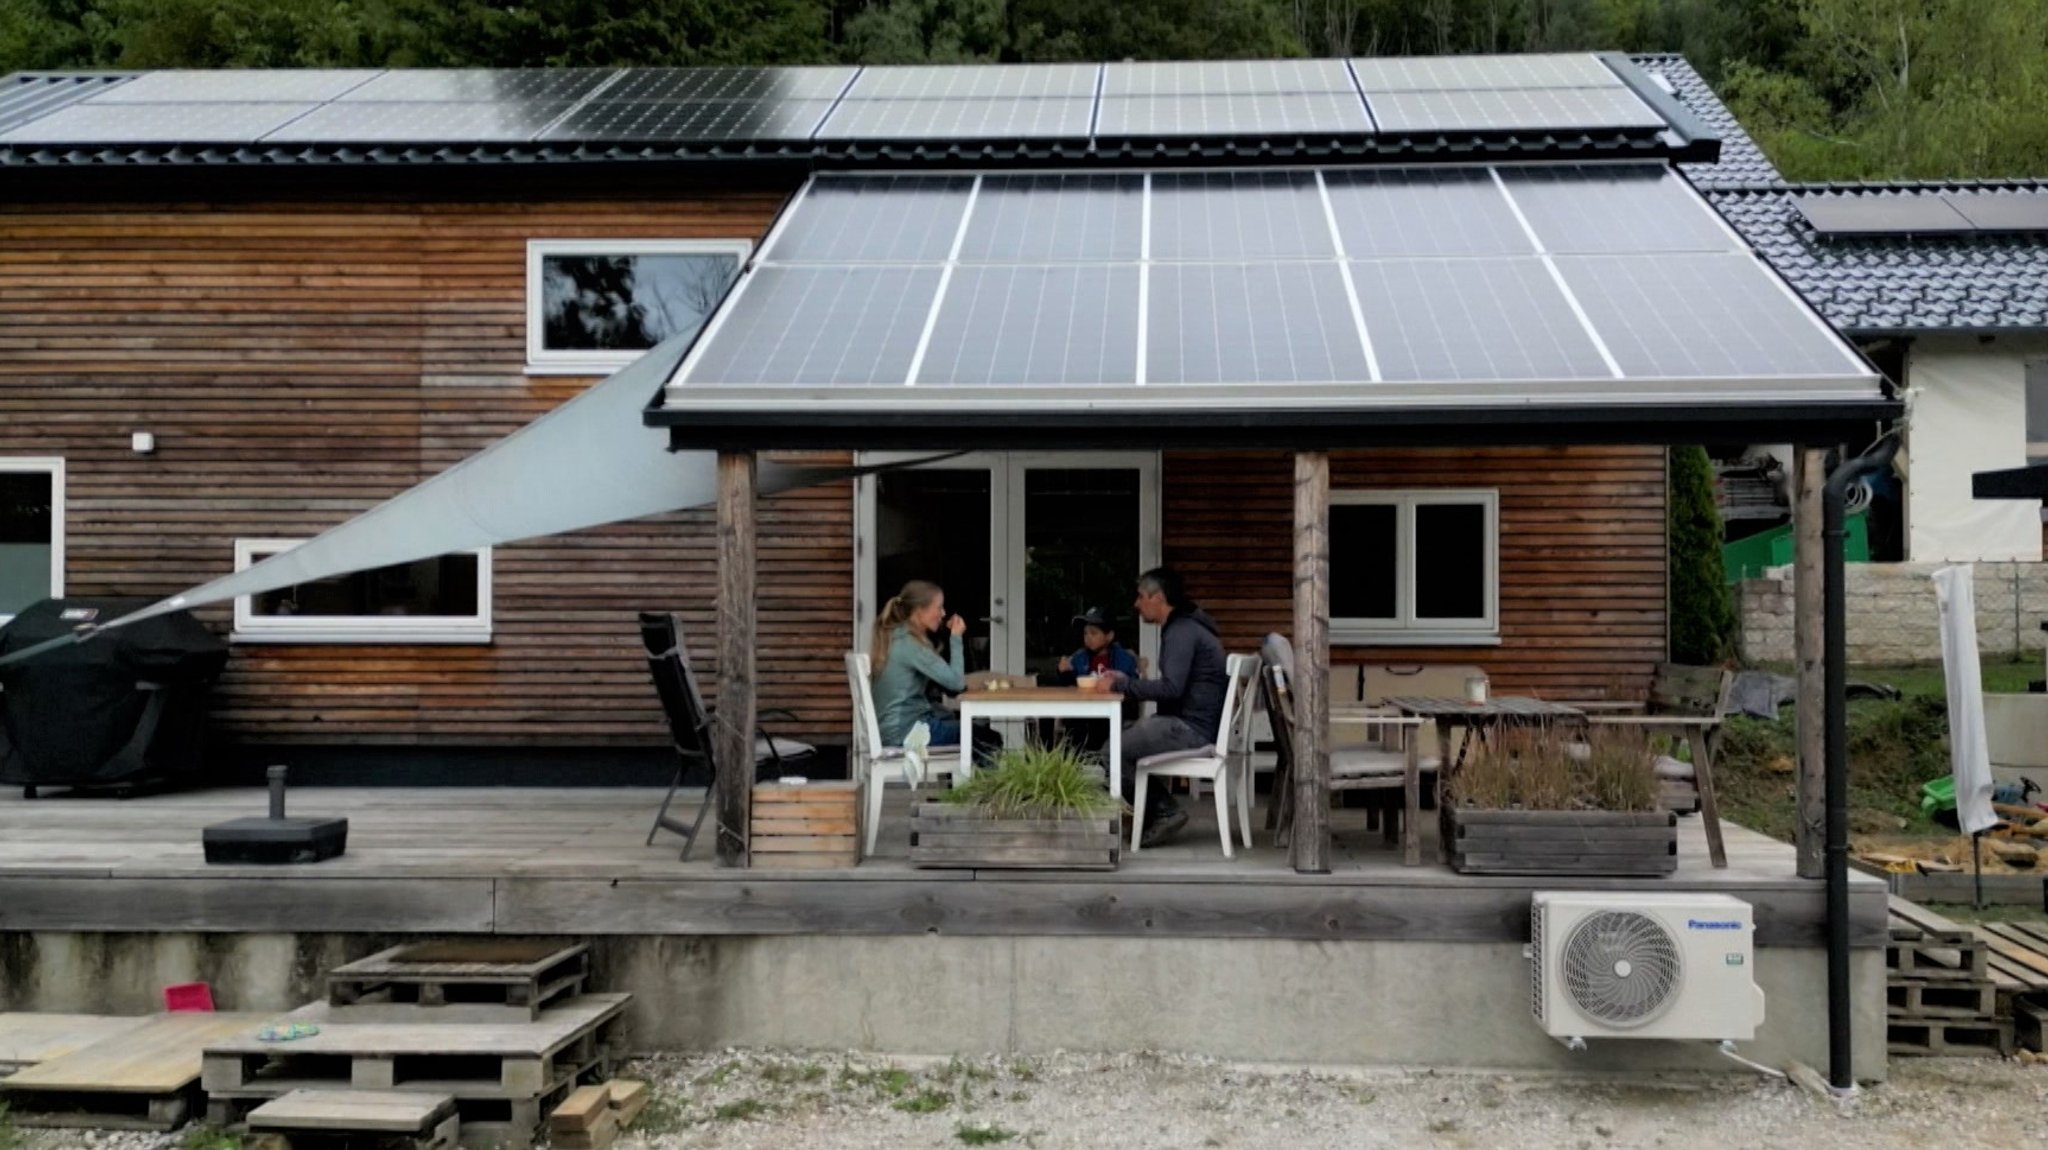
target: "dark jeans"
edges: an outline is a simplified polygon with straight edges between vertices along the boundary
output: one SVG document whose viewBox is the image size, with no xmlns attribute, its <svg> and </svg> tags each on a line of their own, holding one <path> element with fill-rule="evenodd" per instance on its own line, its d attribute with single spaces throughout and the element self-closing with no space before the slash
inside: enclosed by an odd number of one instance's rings
<svg viewBox="0 0 2048 1150">
<path fill-rule="evenodd" d="M 985 723 L 977 723 L 972 736 L 972 762 L 977 767 L 987 766 L 1002 749 L 1003 743 L 1001 736 Z M 960 740 L 960 726 L 957 718 L 927 720 L 931 738 L 930 747 L 957 746 Z"/>
<path fill-rule="evenodd" d="M 1135 797 L 1135 765 L 1139 760 L 1169 751 L 1198 749 L 1212 742 L 1179 718 L 1155 715 L 1124 727 L 1121 743 L 1122 776 L 1125 793 Z M 1147 800 L 1147 819 L 1166 811 L 1177 809 L 1177 805 L 1162 783 L 1149 789 Z"/>
</svg>

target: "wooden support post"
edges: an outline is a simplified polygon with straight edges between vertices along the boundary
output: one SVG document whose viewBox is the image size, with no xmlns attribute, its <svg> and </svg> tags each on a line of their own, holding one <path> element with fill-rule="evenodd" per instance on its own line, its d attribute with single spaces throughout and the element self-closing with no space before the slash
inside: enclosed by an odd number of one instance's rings
<svg viewBox="0 0 2048 1150">
<path fill-rule="evenodd" d="M 1290 842 L 1292 867 L 1299 873 L 1328 873 L 1330 852 L 1328 787 L 1330 702 L 1328 697 L 1330 582 L 1329 518 L 1330 470 L 1327 453 L 1301 452 L 1295 456 L 1294 588 L 1293 617 L 1295 664 L 1294 826 Z"/>
<path fill-rule="evenodd" d="M 1822 500 L 1826 474 L 1824 449 L 1802 446 L 1795 447 L 1794 490 L 1794 594 L 1797 768 L 1796 874 L 1803 879 L 1823 878 L 1825 825 L 1823 561 Z"/>
<path fill-rule="evenodd" d="M 719 586 L 717 635 L 719 688 L 712 732 L 714 762 L 716 766 L 716 843 L 719 866 L 747 867 L 751 793 L 754 780 L 754 733 L 756 725 L 756 458 L 753 452 L 719 452 L 717 465 L 718 493 Z"/>
</svg>

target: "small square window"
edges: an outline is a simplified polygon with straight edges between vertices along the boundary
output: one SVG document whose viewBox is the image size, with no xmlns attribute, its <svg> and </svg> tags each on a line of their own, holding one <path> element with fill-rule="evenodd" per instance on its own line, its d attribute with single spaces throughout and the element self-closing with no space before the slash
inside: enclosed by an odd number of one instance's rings
<svg viewBox="0 0 2048 1150">
<path fill-rule="evenodd" d="M 490 588 L 490 550 L 486 548 L 330 577 L 236 598 L 234 639 L 244 642 L 313 643 L 485 643 L 491 639 Z M 296 540 L 238 540 L 235 566 L 238 572 L 296 545 Z"/>
<path fill-rule="evenodd" d="M 64 462 L 57 458 L 0 457 L 0 624 L 35 602 L 64 595 Z"/>
<path fill-rule="evenodd" d="M 528 356 L 530 369 L 566 373 L 610 372 L 669 338 L 695 334 L 726 294 L 751 250 L 748 241 L 565 240 L 528 243 Z"/>
<path fill-rule="evenodd" d="M 1334 490 L 1330 515 L 1332 639 L 1345 643 L 1402 645 L 1450 645 L 1498 643 L 1498 494 L 1492 490 L 1384 491 Z"/>
</svg>

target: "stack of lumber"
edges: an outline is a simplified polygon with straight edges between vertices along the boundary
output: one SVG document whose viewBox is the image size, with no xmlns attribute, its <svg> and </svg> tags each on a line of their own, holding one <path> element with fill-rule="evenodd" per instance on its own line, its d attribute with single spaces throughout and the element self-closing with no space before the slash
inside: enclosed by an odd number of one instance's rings
<svg viewBox="0 0 2048 1150">
<path fill-rule="evenodd" d="M 1891 941 L 1888 951 L 1888 1043 L 1892 1054 L 2014 1054 L 2015 1048 L 2037 1054 L 2044 1052 L 2044 1026 L 2048 1026 L 2048 926 L 2034 923 L 1984 923 L 1961 925 L 1896 896 L 1891 899 Z"/>
<path fill-rule="evenodd" d="M 645 1082 L 621 1079 L 576 1089 L 549 1117 L 550 1145 L 556 1150 L 605 1150 L 612 1145 L 621 1130 L 630 1128 L 645 1108 L 649 1095 Z"/>
<path fill-rule="evenodd" d="M 0 1055 L 19 1068 L 0 1080 L 0 1103 L 6 1104 L 12 1121 L 20 1125 L 168 1131 L 186 1120 L 202 1073 L 202 1051 L 212 1042 L 262 1024 L 264 1015 L 232 1013 L 179 1013 L 144 1017 L 0 1015 Z"/>
<path fill-rule="evenodd" d="M 543 1120 L 588 1078 L 608 1076 L 615 1033 L 630 995 L 583 992 L 589 975 L 587 948 L 495 939 L 394 948 L 330 971 L 328 1000 L 310 1004 L 278 1020 L 279 1027 L 299 1025 L 300 1036 L 266 1041 L 257 1028 L 206 1046 L 201 1081 L 209 1098 L 211 1119 L 221 1125 L 266 1113 L 271 1135 L 296 1145 L 308 1136 L 281 1126 L 283 1120 L 326 1121 L 314 1138 L 346 1130 L 339 1123 L 358 1119 L 385 1123 L 355 1128 L 359 1135 L 382 1135 L 413 1122 L 404 1135 L 423 1148 L 454 1138 L 463 1146 L 529 1150 Z M 415 1098 L 411 1110 L 389 1100 L 393 1094 Z"/>
</svg>

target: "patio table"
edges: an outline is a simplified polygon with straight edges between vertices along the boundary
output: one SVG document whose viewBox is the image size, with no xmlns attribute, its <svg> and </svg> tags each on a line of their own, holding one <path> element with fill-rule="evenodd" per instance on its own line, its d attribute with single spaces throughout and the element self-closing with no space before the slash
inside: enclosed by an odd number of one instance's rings
<svg viewBox="0 0 2048 1150">
<path fill-rule="evenodd" d="M 1406 696 L 1388 698 L 1385 705 L 1401 714 L 1434 722 L 1437 728 L 1439 759 L 1436 789 L 1440 830 L 1438 846 L 1440 861 L 1447 861 L 1451 830 L 1449 823 L 1449 805 L 1445 800 L 1451 780 L 1462 763 L 1474 737 L 1484 739 L 1486 732 L 1498 726 L 1549 726 L 1561 723 L 1584 723 L 1586 715 L 1574 706 L 1531 697 L 1493 696 L 1482 702 L 1446 697 Z M 1450 738 L 1455 727 L 1464 733 L 1454 758 Z"/>
<path fill-rule="evenodd" d="M 970 743 L 975 719 L 1085 718 L 1106 720 L 1109 725 L 1106 770 L 1109 793 L 1121 797 L 1121 737 L 1123 696 L 1117 693 L 1104 693 L 1072 687 L 1031 687 L 967 691 L 958 696 L 960 724 L 964 743 Z"/>
</svg>

